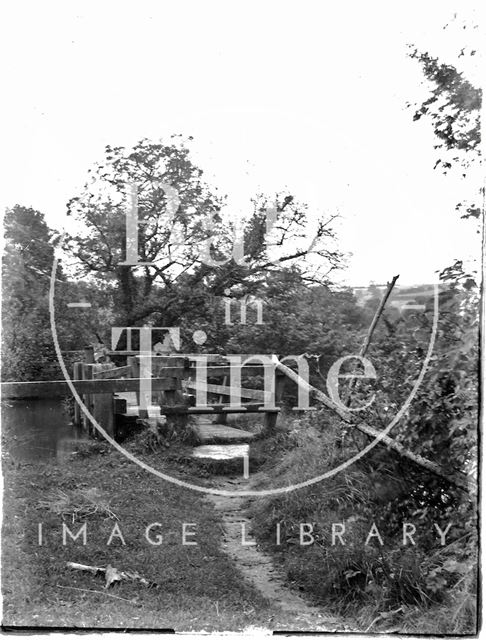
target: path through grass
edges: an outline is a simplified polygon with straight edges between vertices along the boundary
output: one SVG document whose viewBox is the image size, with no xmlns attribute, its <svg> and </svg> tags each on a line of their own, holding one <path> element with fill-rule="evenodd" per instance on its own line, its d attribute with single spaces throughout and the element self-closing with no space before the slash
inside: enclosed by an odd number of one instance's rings
<svg viewBox="0 0 486 640">
<path fill-rule="evenodd" d="M 7 458 L 4 464 L 3 578 L 4 625 L 87 627 L 173 628 L 177 630 L 239 630 L 251 625 L 272 627 L 280 615 L 241 575 L 221 549 L 221 527 L 211 505 L 200 495 L 162 481 L 146 473 L 114 451 L 82 457 L 74 456 L 70 464 L 18 464 Z M 147 589 L 136 583 L 119 583 L 105 590 L 103 577 L 69 570 L 65 564 L 69 561 L 98 566 L 110 564 L 118 569 L 135 571 L 160 585 L 158 589 Z M 73 542 L 68 533 L 63 547 L 63 521 L 74 534 L 86 522 L 87 540 L 84 546 L 81 537 Z M 145 528 L 156 521 L 162 524 L 151 532 L 153 539 L 160 532 L 163 536 L 162 544 L 154 547 L 145 538 Z M 197 524 L 187 529 L 196 533 L 186 541 L 196 541 L 198 546 L 183 546 L 182 541 L 183 522 Z M 38 522 L 43 524 L 43 546 L 38 545 Z M 125 543 L 115 533 L 109 546 L 107 543 L 116 523 Z"/>
</svg>

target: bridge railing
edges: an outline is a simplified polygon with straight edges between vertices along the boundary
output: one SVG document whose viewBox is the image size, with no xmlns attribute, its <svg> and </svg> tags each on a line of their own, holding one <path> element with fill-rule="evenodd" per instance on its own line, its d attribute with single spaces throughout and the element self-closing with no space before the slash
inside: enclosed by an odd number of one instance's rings
<svg viewBox="0 0 486 640">
<path fill-rule="evenodd" d="M 217 354 L 205 354 L 203 379 L 197 372 L 202 354 L 152 355 L 150 375 L 144 368 L 143 355 L 127 355 L 126 365 L 116 366 L 111 362 L 93 363 L 92 351 L 86 349 L 84 362 L 74 362 L 72 379 L 69 383 L 65 380 L 35 382 L 8 382 L 2 384 L 2 398 L 57 397 L 71 395 L 74 389 L 91 415 L 97 420 L 110 435 L 114 435 L 116 430 L 116 416 L 127 413 L 127 393 L 134 397 L 140 417 L 148 417 L 147 405 L 156 405 L 165 416 L 214 413 L 223 424 L 230 413 L 263 412 L 265 425 L 269 430 L 275 427 L 285 379 L 272 364 L 250 363 L 241 367 L 240 385 L 234 386 L 232 379 L 232 366 L 227 357 Z M 267 381 L 269 372 L 274 377 L 271 392 L 272 398 L 269 406 L 269 388 L 259 389 L 243 387 L 245 376 L 261 376 Z M 78 403 L 74 403 L 74 422 L 93 432 L 91 421 Z M 141 403 L 140 388 L 149 384 L 152 396 Z M 196 404 L 202 393 L 207 399 L 204 403 Z M 240 404 L 233 402 L 238 395 L 241 399 Z"/>
</svg>

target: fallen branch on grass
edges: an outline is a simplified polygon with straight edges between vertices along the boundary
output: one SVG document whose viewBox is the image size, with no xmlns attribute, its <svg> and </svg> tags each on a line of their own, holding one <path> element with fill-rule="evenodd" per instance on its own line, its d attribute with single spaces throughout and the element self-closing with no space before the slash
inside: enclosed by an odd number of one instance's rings
<svg viewBox="0 0 486 640">
<path fill-rule="evenodd" d="M 148 580 L 142 576 L 137 572 L 125 571 L 121 571 L 109 564 L 105 567 L 99 567 L 71 562 L 67 562 L 66 565 L 70 569 L 89 572 L 95 575 L 101 573 L 105 575 L 105 589 L 115 582 L 126 581 L 135 581 L 139 582 L 144 586 L 148 588 L 156 588 L 160 585 L 156 583 Z"/>
<path fill-rule="evenodd" d="M 400 455 L 408 459 L 438 476 L 444 479 L 465 491 L 469 492 L 474 490 L 474 482 L 468 478 L 465 474 L 458 472 L 448 472 L 439 465 L 425 458 L 418 454 L 411 452 L 402 445 L 393 439 L 384 435 L 378 430 L 364 424 L 355 424 L 355 428 L 374 439 L 379 439 L 382 443 L 395 451 Z"/>
<path fill-rule="evenodd" d="M 284 373 L 288 378 L 292 380 L 301 388 L 309 392 L 310 397 L 314 397 L 338 415 L 347 423 L 351 423 L 352 419 L 352 414 L 349 410 L 341 408 L 340 406 L 318 389 L 314 387 L 295 372 L 287 366 L 280 362 L 276 356 L 274 362 L 277 369 Z"/>
<path fill-rule="evenodd" d="M 301 388 L 307 390 L 312 397 L 314 397 L 335 413 L 344 421 L 351 426 L 374 439 L 378 439 L 382 443 L 413 462 L 467 492 L 475 491 L 475 483 L 464 474 L 460 472 L 451 472 L 447 471 L 437 464 L 423 457 L 408 450 L 402 445 L 391 438 L 382 434 L 379 430 L 364 424 L 354 423 L 351 412 L 342 408 L 322 392 L 303 379 L 298 374 L 275 358 L 275 364 L 277 369 L 281 371 L 290 379 L 294 381 Z"/>
</svg>

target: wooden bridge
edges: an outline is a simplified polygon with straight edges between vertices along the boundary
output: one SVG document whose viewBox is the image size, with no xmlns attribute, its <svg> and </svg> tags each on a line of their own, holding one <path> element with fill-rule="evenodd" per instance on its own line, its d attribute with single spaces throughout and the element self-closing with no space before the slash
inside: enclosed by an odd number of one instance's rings
<svg viewBox="0 0 486 640">
<path fill-rule="evenodd" d="M 274 403 L 268 401 L 268 391 L 248 387 L 237 389 L 243 399 L 249 400 L 236 407 L 226 401 L 235 393 L 227 381 L 231 379 L 229 356 L 209 356 L 205 368 L 208 382 L 203 385 L 197 379 L 197 363 L 202 354 L 165 356 L 152 356 L 156 366 L 151 378 L 140 378 L 140 356 L 128 355 L 126 365 L 118 366 L 108 363 L 94 363 L 93 350 L 85 350 L 85 361 L 74 364 L 73 381 L 19 382 L 2 383 L 2 398 L 28 398 L 66 396 L 71 394 L 71 384 L 93 416 L 111 437 L 119 437 L 119 426 L 126 420 L 147 417 L 155 420 L 163 416 L 168 420 L 179 420 L 178 426 L 184 425 L 190 415 L 200 416 L 200 422 L 192 427 L 201 444 L 247 442 L 254 438 L 255 434 L 225 425 L 228 413 L 259 413 L 264 416 L 264 430 L 270 434 L 275 427 L 286 379 L 290 379 L 337 415 L 347 425 L 443 479 L 467 492 L 476 491 L 476 482 L 461 472 L 451 471 L 409 450 L 386 434 L 362 422 L 354 422 L 351 414 L 278 360 L 273 364 L 246 364 L 241 368 L 242 376 L 262 376 L 266 372 L 274 376 L 272 391 Z M 197 406 L 193 392 L 202 386 L 208 393 L 211 401 L 203 406 Z M 140 388 L 146 380 L 150 380 L 152 393 L 149 403 L 140 403 Z M 75 422 L 92 431 L 91 422 L 75 403 Z M 201 419 L 212 415 L 218 420 L 219 425 Z M 221 382 L 210 382 L 221 377 Z M 370 331 L 365 344 L 369 344 Z"/>
<path fill-rule="evenodd" d="M 384 432 L 362 422 L 355 422 L 349 410 L 328 397 L 324 393 L 277 359 L 270 364 L 245 364 L 241 369 L 242 376 L 261 376 L 270 373 L 273 378 L 272 391 L 247 388 L 236 389 L 242 399 L 251 400 L 238 406 L 226 400 L 235 396 L 234 389 L 227 384 L 231 379 L 231 356 L 201 354 L 151 355 L 155 366 L 151 378 L 140 378 L 142 355 L 126 352 L 126 364 L 122 366 L 94 363 L 94 350 L 85 349 L 85 361 L 74 364 L 73 381 L 23 382 L 2 383 L 2 398 L 24 398 L 66 396 L 72 393 L 71 384 L 92 415 L 110 435 L 116 437 L 118 424 L 131 417 L 165 416 L 168 420 L 182 417 L 182 425 L 189 415 L 215 416 L 220 424 L 203 423 L 196 427 L 196 434 L 202 443 L 224 441 L 249 441 L 255 434 L 224 426 L 228 413 L 263 413 L 265 430 L 270 433 L 275 427 L 286 378 L 292 380 L 300 389 L 311 395 L 323 406 L 327 407 L 349 427 L 357 430 L 432 473 L 465 491 L 477 491 L 476 482 L 461 472 L 454 472 L 407 449 Z M 378 321 L 398 276 L 394 276 L 374 316 L 360 352 L 361 357 L 365 356 Z M 192 391 L 196 390 L 196 399 L 202 386 L 213 399 L 212 403 L 197 406 Z M 75 403 L 75 422 L 90 429 L 90 421 Z M 141 403 L 140 390 L 149 379 L 152 393 L 148 401 Z M 206 356 L 204 384 L 197 375 L 197 365 L 202 356 Z M 111 352 L 112 357 L 121 355 L 116 352 Z M 268 395 L 274 396 L 268 403 Z M 254 356 L 246 356 L 250 361 Z"/>
<path fill-rule="evenodd" d="M 95 363 L 93 348 L 84 349 L 84 360 L 73 365 L 72 385 L 93 417 L 111 437 L 119 437 L 136 418 L 153 419 L 164 419 L 179 428 L 187 423 L 188 416 L 203 416 L 189 425 L 198 441 L 202 443 L 239 442 L 252 440 L 255 434 L 225 425 L 229 413 L 243 414 L 256 413 L 262 415 L 264 432 L 271 433 L 276 425 L 286 377 L 273 364 L 251 363 L 252 356 L 242 356 L 242 362 L 249 358 L 251 362 L 241 367 L 241 379 L 264 378 L 270 374 L 272 378 L 272 388 L 268 390 L 239 386 L 235 388 L 228 384 L 231 380 L 231 367 L 227 356 L 208 354 L 189 354 L 161 355 L 151 354 L 152 377 L 141 377 L 145 356 L 138 354 L 126 355 L 126 364 L 117 366 L 111 362 Z M 11 382 L 2 384 L 2 398 L 50 397 L 71 395 L 72 391 L 66 380 L 39 382 Z M 76 401 L 74 423 L 92 433 L 95 429 Z M 202 405 L 196 405 L 197 391 L 207 393 L 207 402 Z M 197 372 L 204 355 L 204 383 L 199 379 Z M 151 391 L 150 397 L 141 398 L 141 390 L 149 384 Z M 236 395 L 242 399 L 238 406 L 230 399 Z M 121 358 L 117 352 L 108 352 L 113 357 Z"/>
</svg>

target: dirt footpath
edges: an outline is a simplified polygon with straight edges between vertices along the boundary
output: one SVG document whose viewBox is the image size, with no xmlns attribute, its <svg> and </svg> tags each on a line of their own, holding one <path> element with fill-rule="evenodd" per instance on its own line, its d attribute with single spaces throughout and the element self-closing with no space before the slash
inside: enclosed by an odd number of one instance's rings
<svg viewBox="0 0 486 640">
<path fill-rule="evenodd" d="M 248 502 L 248 498 L 235 496 L 225 496 L 207 495 L 220 517 L 224 532 L 223 550 L 229 555 L 241 573 L 271 604 L 283 608 L 287 622 L 275 620 L 275 629 L 288 628 L 288 615 L 292 614 L 293 630 L 309 630 L 334 632 L 339 631 L 352 631 L 352 628 L 330 614 L 323 608 L 311 605 L 304 597 L 285 585 L 284 578 L 274 564 L 271 556 L 261 550 L 251 535 L 251 522 L 245 513 L 245 506 Z M 228 477 L 224 478 L 215 478 L 211 485 L 216 488 L 231 491 L 237 491 L 239 486 L 248 490 L 248 482 L 238 477 Z"/>
</svg>

